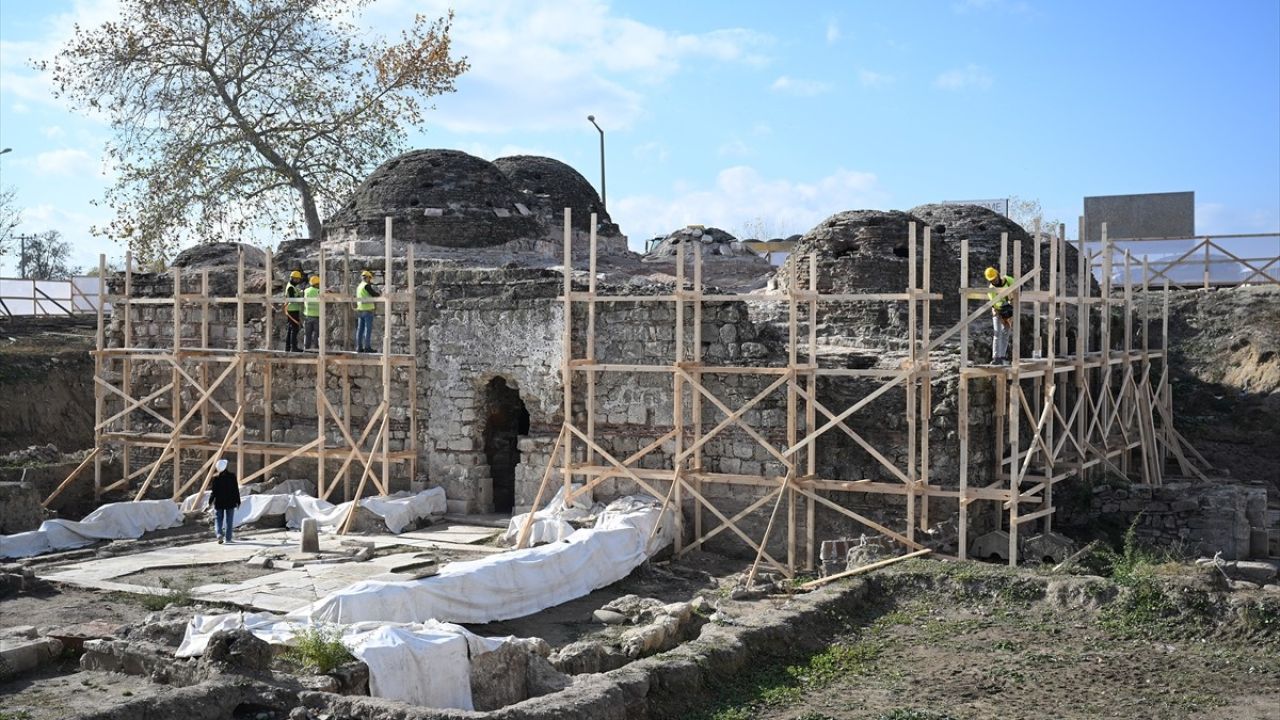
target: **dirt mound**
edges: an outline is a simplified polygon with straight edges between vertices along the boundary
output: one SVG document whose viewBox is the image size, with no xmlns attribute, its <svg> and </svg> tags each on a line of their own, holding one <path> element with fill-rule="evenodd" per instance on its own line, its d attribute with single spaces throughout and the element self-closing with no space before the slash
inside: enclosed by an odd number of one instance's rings
<svg viewBox="0 0 1280 720">
<path fill-rule="evenodd" d="M 1169 336 L 1175 417 L 1182 432 L 1216 466 L 1230 471 L 1236 478 L 1269 482 L 1273 497 L 1280 497 L 1280 482 L 1275 469 L 1280 466 L 1280 445 L 1274 441 L 1280 436 L 1280 287 L 1240 287 L 1206 291 L 1175 291 L 1170 298 Z M 1159 313 L 1160 295 L 1152 295 L 1153 312 Z"/>
</svg>

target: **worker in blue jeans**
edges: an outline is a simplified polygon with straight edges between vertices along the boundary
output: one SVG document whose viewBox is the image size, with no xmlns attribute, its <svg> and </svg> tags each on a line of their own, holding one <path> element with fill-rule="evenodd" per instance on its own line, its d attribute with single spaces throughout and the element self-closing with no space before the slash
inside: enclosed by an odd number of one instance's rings
<svg viewBox="0 0 1280 720">
<path fill-rule="evenodd" d="M 373 272 L 367 269 L 361 272 L 362 280 L 359 284 L 356 291 L 357 299 L 356 309 L 357 321 L 356 340 L 357 352 L 364 353 L 373 353 L 372 340 L 372 330 L 376 304 L 370 300 L 380 296 L 378 289 L 373 283 Z"/>
<path fill-rule="evenodd" d="M 228 463 L 226 459 L 219 459 L 216 465 L 217 474 L 212 481 L 209 503 L 215 508 L 215 531 L 219 544 L 230 543 L 232 539 L 235 509 L 241 505 L 240 489 L 236 475 L 227 469 Z"/>
</svg>

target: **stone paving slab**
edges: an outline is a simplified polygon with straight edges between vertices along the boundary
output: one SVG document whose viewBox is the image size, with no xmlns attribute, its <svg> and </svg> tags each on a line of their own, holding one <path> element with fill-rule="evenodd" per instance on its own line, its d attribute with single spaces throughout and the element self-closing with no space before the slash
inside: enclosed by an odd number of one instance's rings
<svg viewBox="0 0 1280 720">
<path fill-rule="evenodd" d="M 44 580 L 92 589 L 140 594 L 167 592 L 165 588 L 128 582 L 127 576 L 145 570 L 213 565 L 245 561 L 262 551 L 295 552 L 299 544 L 300 532 L 282 530 L 248 535 L 226 545 L 210 541 L 153 550 L 130 555 L 90 559 L 53 568 L 38 575 Z M 190 588 L 191 597 L 201 601 L 224 603 L 251 610 L 286 612 L 303 606 L 356 582 L 387 574 L 391 568 L 404 562 L 403 554 L 399 556 L 382 556 L 359 562 L 314 563 L 233 583 L 211 583 Z M 493 528 L 456 524 L 449 524 L 396 535 L 321 535 L 321 552 L 337 552 L 350 549 L 341 544 L 345 539 L 372 543 L 376 549 L 402 545 L 410 548 L 450 550 L 486 554 L 504 552 L 502 548 L 471 544 L 486 541 L 501 532 Z"/>
</svg>

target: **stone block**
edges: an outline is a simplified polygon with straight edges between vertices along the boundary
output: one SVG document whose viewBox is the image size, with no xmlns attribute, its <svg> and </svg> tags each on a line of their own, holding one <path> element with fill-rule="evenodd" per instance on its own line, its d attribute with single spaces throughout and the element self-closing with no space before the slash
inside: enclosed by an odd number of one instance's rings
<svg viewBox="0 0 1280 720">
<path fill-rule="evenodd" d="M 969 552 L 971 557 L 984 559 L 997 558 L 1008 561 L 1009 536 L 1007 532 L 1002 530 L 996 530 L 977 537 L 971 544 Z"/>
<path fill-rule="evenodd" d="M 305 553 L 316 553 L 320 552 L 320 548 L 318 536 L 318 522 L 313 518 L 306 518 L 302 520 L 300 550 Z"/>
<path fill-rule="evenodd" d="M 6 681 L 51 663 L 62 653 L 63 645 L 58 639 L 45 637 L 32 639 L 26 638 L 0 638 L 0 681 Z"/>
</svg>

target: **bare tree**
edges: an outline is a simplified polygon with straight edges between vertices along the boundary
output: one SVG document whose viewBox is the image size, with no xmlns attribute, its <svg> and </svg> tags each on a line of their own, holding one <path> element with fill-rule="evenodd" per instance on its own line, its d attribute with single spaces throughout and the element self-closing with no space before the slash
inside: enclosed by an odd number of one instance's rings
<svg viewBox="0 0 1280 720">
<path fill-rule="evenodd" d="M 0 259 L 11 253 L 16 237 L 15 230 L 21 222 L 21 210 L 16 204 L 16 190 L 12 187 L 0 188 Z"/>
<path fill-rule="evenodd" d="M 1009 200 L 1009 217 L 1029 233 L 1034 232 L 1036 221 L 1040 221 L 1040 228 L 1043 233 L 1049 234 L 1056 233 L 1060 221 L 1055 218 L 1046 218 L 1039 199 L 1023 198 L 1013 195 Z"/>
<path fill-rule="evenodd" d="M 23 270 L 24 277 L 34 280 L 44 280 L 61 279 L 74 274 L 74 270 L 68 263 L 71 250 L 70 243 L 62 239 L 61 233 L 55 229 L 25 237 L 19 258 L 19 263 Z"/>
<path fill-rule="evenodd" d="M 128 242 L 141 260 L 171 252 L 182 239 L 236 238 L 256 228 L 282 234 L 301 218 L 311 239 L 321 238 L 322 221 L 375 164 L 403 148 L 407 128 L 422 124 L 426 98 L 454 90 L 454 80 L 469 67 L 464 59 L 450 58 L 451 15 L 431 21 L 419 15 L 397 43 L 367 38 L 351 17 L 371 0 L 122 0 L 119 19 L 94 28 L 79 28 L 51 63 L 36 62 L 36 68 L 52 70 L 55 94 L 107 115 L 117 135 L 106 150 L 119 176 L 104 198 L 117 217 L 94 232 Z"/>
</svg>

